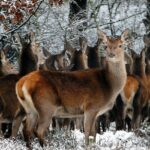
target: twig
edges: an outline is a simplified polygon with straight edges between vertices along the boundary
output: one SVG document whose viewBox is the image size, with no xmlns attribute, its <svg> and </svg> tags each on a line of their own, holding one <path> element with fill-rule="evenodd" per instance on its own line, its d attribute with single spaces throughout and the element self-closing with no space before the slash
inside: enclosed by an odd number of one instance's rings
<svg viewBox="0 0 150 150">
<path fill-rule="evenodd" d="M 100 26 L 104 26 L 109 24 L 113 24 L 119 22 L 130 18 L 143 13 L 147 11 L 145 9 L 144 11 L 134 14 L 130 16 L 126 17 L 122 19 L 120 19 L 116 21 L 111 22 L 103 24 L 104 25 L 100 25 Z"/>
<path fill-rule="evenodd" d="M 92 11 L 91 16 L 90 14 L 90 18 L 89 21 L 92 17 L 93 18 L 95 23 L 96 23 L 96 27 L 98 28 L 98 26 L 97 17 L 100 10 L 100 8 L 102 5 L 103 0 L 100 2 L 101 3 L 97 5 Z M 90 0 L 89 3 L 92 8 L 92 1 Z"/>
<path fill-rule="evenodd" d="M 64 28 L 62 26 L 60 21 L 59 20 L 59 19 L 53 10 L 52 8 L 51 10 L 57 22 L 61 29 L 61 30 L 65 32 Z"/>
<path fill-rule="evenodd" d="M 41 0 L 41 1 L 38 5 L 34 12 L 34 13 L 31 14 L 26 21 L 25 21 L 20 25 L 16 28 L 8 31 L 9 32 L 1 33 L 4 34 L 8 34 L 12 33 L 16 31 L 26 24 L 37 11 L 44 0 Z"/>
<path fill-rule="evenodd" d="M 113 36 L 114 36 L 113 28 L 112 24 L 113 25 L 111 22 L 112 22 L 112 11 L 114 4 L 110 5 L 108 0 L 107 2 L 108 6 L 107 4 L 108 7 L 109 17 L 110 24 L 109 25 L 112 37 Z M 115 1 L 116 1 L 117 0 L 115 0 Z"/>
<path fill-rule="evenodd" d="M 143 11 L 135 14 L 134 14 L 130 16 L 126 17 L 122 19 L 119 19 L 119 20 L 106 23 L 105 23 L 101 25 L 98 25 L 101 27 L 107 25 L 116 23 L 122 21 L 126 20 L 133 17 L 141 14 L 146 12 L 146 10 Z M 92 24 L 88 26 L 88 27 L 92 26 Z M 91 27 L 94 28 L 95 28 L 95 26 Z"/>
</svg>

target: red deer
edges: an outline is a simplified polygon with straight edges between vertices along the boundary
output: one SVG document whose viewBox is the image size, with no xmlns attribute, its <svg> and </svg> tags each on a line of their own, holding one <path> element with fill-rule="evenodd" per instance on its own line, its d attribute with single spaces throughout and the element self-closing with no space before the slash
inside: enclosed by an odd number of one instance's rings
<svg viewBox="0 0 150 150">
<path fill-rule="evenodd" d="M 82 70 L 88 69 L 88 64 L 87 47 L 87 41 L 86 39 L 82 37 L 82 39 L 80 36 L 79 40 L 80 46 L 80 50 L 78 51 L 72 48 L 70 44 L 70 46 L 65 46 L 66 50 L 66 54 L 67 52 L 69 56 L 70 54 L 70 66 L 71 66 L 69 71 Z M 72 129 L 72 130 L 76 128 L 81 130 L 82 132 L 83 130 L 83 125 L 82 123 L 83 117 L 77 118 L 64 118 L 62 115 L 62 118 L 57 117 L 53 118 L 53 122 L 55 126 L 52 127 L 56 127 L 57 130 L 59 127 L 59 129 L 65 126 L 68 128 L 66 129 Z M 68 42 L 65 44 L 69 44 Z M 56 125 L 58 126 L 57 128 Z"/>
<path fill-rule="evenodd" d="M 43 53 L 44 53 L 46 59 L 44 64 L 40 66 L 40 69 L 45 70 L 51 70 L 68 71 L 72 71 L 79 70 L 88 69 L 88 64 L 87 47 L 87 43 L 86 39 L 82 37 L 83 38 L 79 38 L 80 48 L 80 50 L 79 51 L 75 50 L 76 49 L 72 47 L 69 42 L 65 40 L 64 50 L 59 54 L 53 55 L 45 49 L 43 49 Z M 75 119 L 67 118 L 60 118 L 56 117 L 58 118 L 53 118 L 52 124 L 53 128 L 59 129 L 63 127 L 65 125 L 69 130 L 69 128 L 74 129 L 74 123 L 73 123 Z M 66 64 L 67 59 L 66 61 L 67 57 L 69 60 L 68 64 L 67 62 Z M 71 125 L 70 127 L 70 123 L 71 121 Z M 68 126 L 67 124 L 68 121 Z"/>
<path fill-rule="evenodd" d="M 40 43 L 38 43 L 34 41 L 35 42 L 32 41 L 33 44 L 30 45 L 32 45 L 31 48 L 32 50 L 34 55 L 37 56 L 37 63 L 36 61 L 37 70 L 41 69 L 40 68 L 45 62 L 47 58 L 48 57 L 44 56 L 42 49 L 40 46 Z"/>
<path fill-rule="evenodd" d="M 65 72 L 41 71 L 36 71 L 29 74 L 23 77 L 17 82 L 16 87 L 16 91 L 18 99 L 20 103 L 24 109 L 26 113 L 26 139 L 29 146 L 29 139 L 32 135 L 33 131 L 35 132 L 40 142 L 41 146 L 44 144 L 44 134 L 46 130 L 49 126 L 51 120 L 53 116 L 57 116 L 57 113 L 59 113 L 59 108 L 63 107 L 69 114 L 76 115 L 84 114 L 85 143 L 89 145 L 89 135 L 93 135 L 95 138 L 95 123 L 97 116 L 101 115 L 112 108 L 117 96 L 121 91 L 125 85 L 127 76 L 125 67 L 124 54 L 123 46 L 128 35 L 128 30 L 124 31 L 121 36 L 115 39 L 109 37 L 103 32 L 98 30 L 98 35 L 102 42 L 105 47 L 107 63 L 107 67 L 104 69 L 91 69 L 84 71 Z"/>
<path fill-rule="evenodd" d="M 95 46 L 93 47 L 88 46 L 87 50 L 88 56 L 88 64 L 89 68 L 101 68 L 101 69 L 105 67 L 105 56 L 101 55 L 100 49 L 99 45 L 100 47 L 100 43 L 101 45 L 99 38 L 98 41 L 97 41 Z M 98 117 L 96 123 L 96 131 L 97 133 L 101 133 L 100 126 L 101 126 L 104 133 L 106 130 L 106 126 L 108 126 L 108 124 L 109 112 L 106 113 Z"/>
<path fill-rule="evenodd" d="M 100 50 L 100 47 L 98 47 L 102 44 L 100 44 L 100 40 L 99 38 L 95 45 L 96 46 L 92 47 L 88 46 L 88 64 L 89 68 L 99 68 L 104 67 L 103 64 L 102 59 L 105 58 L 103 55 L 99 55 L 103 52 L 98 51 Z M 104 48 L 102 45 L 102 50 Z"/>
<path fill-rule="evenodd" d="M 133 71 L 133 72 L 138 78 L 138 79 L 140 82 L 142 86 L 142 91 L 140 100 L 136 103 L 135 104 L 136 108 L 135 110 L 136 112 L 135 111 L 136 116 L 135 120 L 135 124 L 134 128 L 138 128 L 139 127 L 142 120 L 142 112 L 145 107 L 147 107 L 148 103 L 149 103 L 150 95 L 150 77 L 146 72 L 145 54 L 145 49 L 142 50 L 140 55 L 134 56 Z"/>
<path fill-rule="evenodd" d="M 124 112 L 120 113 L 118 113 L 118 115 L 122 120 L 122 126 L 121 128 L 118 124 L 118 119 L 116 122 L 116 128 L 119 129 L 124 129 L 122 128 L 126 129 L 126 122 L 128 126 L 128 131 L 132 130 L 131 129 L 131 127 L 135 127 L 135 121 L 136 115 L 135 111 L 136 107 L 135 108 L 135 103 L 138 103 L 140 101 L 141 95 L 141 86 L 140 82 L 136 79 L 136 77 L 130 75 L 130 76 L 127 77 L 127 81 L 123 90 L 120 94 L 121 95 L 121 99 L 123 102 L 122 111 Z M 121 112 L 121 110 L 117 111 L 119 112 L 119 111 Z M 119 108 L 120 110 L 120 105 Z"/>
<path fill-rule="evenodd" d="M 18 74 L 11 74 L 5 75 L 0 78 L 0 99 L 1 117 L 0 122 L 5 123 L 10 123 L 10 134 L 9 132 L 7 136 L 8 138 L 11 134 L 11 126 L 16 113 L 18 110 L 20 106 L 15 91 L 15 87 L 16 83 L 22 76 L 31 71 L 36 70 L 36 58 L 32 52 L 31 49 L 31 43 L 28 36 L 26 40 L 22 40 L 19 36 L 16 36 L 18 43 L 20 46 L 20 52 L 19 63 L 20 65 Z M 2 72 L 3 72 L 5 65 L 3 66 L 2 64 L 1 68 Z M 4 54 L 2 60 L 5 58 L 5 56 Z"/>
<path fill-rule="evenodd" d="M 129 132 L 134 125 L 135 125 L 135 121 L 134 121 L 137 116 L 136 117 L 135 108 L 135 103 L 136 103 L 140 100 L 141 96 L 141 92 L 142 88 L 140 83 L 136 77 L 132 75 L 128 75 L 127 78 L 127 80 L 125 86 L 116 99 L 116 101 L 114 106 L 112 110 L 110 110 L 107 114 L 100 116 L 99 121 L 100 123 L 101 121 L 103 132 L 107 131 L 106 130 L 106 126 L 109 130 L 109 123 L 115 121 L 116 123 L 116 130 L 121 130 L 126 129 L 126 125 L 128 126 L 128 130 Z"/>
<path fill-rule="evenodd" d="M 88 59 L 87 44 L 87 40 L 85 38 L 81 37 L 79 38 L 80 50 L 77 51 L 75 48 L 73 48 L 69 42 L 65 40 L 64 50 L 62 54 L 51 56 L 54 58 L 55 58 L 58 65 L 57 70 L 66 71 L 70 71 L 81 70 L 88 69 Z M 74 124 L 77 120 L 78 124 L 76 127 L 83 130 L 83 125 L 82 128 L 79 122 L 80 122 L 78 118 L 66 118 L 62 117 L 62 119 L 57 117 L 57 118 L 56 122 L 59 122 L 60 126 L 63 126 L 63 121 L 67 128 L 73 129 L 75 128 Z M 66 56 L 69 60 L 69 61 L 68 65 L 64 64 L 65 60 L 64 58 L 66 54 L 68 56 Z M 53 118 L 53 123 L 54 121 L 55 118 Z M 71 125 L 70 127 L 70 123 L 71 121 Z M 59 66 L 63 65 L 62 66 L 62 67 Z M 55 123 L 54 123 L 55 125 L 57 124 Z M 68 121 L 68 126 L 67 124 Z M 59 126 L 58 124 L 57 126 Z"/>
<path fill-rule="evenodd" d="M 126 107 L 127 103 L 129 103 L 129 99 L 131 100 L 130 107 L 133 108 L 133 104 L 132 101 L 136 99 L 136 102 L 138 98 L 139 100 L 140 94 L 140 90 L 139 81 L 134 77 L 128 76 L 126 85 L 123 91 L 121 92 L 125 94 L 127 91 L 125 90 L 131 87 L 131 89 L 132 91 L 129 93 L 127 94 L 131 94 L 128 98 L 124 97 L 124 101 L 123 103 L 122 98 L 120 95 L 118 96 L 115 104 L 112 110 L 111 110 L 105 114 L 102 115 L 98 117 L 97 124 L 97 132 L 100 133 L 100 123 L 103 131 L 104 132 L 106 131 L 106 127 L 109 128 L 110 121 L 115 121 L 116 119 L 116 129 L 123 129 L 124 127 L 125 121 L 126 123 L 125 118 L 127 118 L 128 114 L 126 112 Z M 94 48 L 88 47 L 90 53 L 89 54 L 89 66 L 94 67 L 94 68 L 100 66 L 98 67 L 104 68 L 105 66 L 105 56 L 101 53 L 99 49 L 101 48 L 100 41 L 98 40 L 97 44 Z M 131 55 L 126 52 L 125 55 L 126 66 L 127 74 L 130 75 L 132 74 L 133 66 L 133 61 Z M 128 125 L 131 126 L 130 120 L 129 122 L 128 120 Z M 133 87 L 136 86 L 136 87 L 134 90 L 132 87 Z M 92 61 L 93 59 L 94 57 L 94 62 Z M 130 85 L 129 83 L 130 80 Z M 132 78 L 132 82 L 131 80 Z M 138 84 L 136 83 L 138 82 Z M 129 108 L 129 104 L 128 105 Z M 131 128 L 130 126 L 129 128 Z"/>
<path fill-rule="evenodd" d="M 89 68 L 101 68 L 101 69 L 106 67 L 106 62 L 105 53 L 103 51 L 104 48 L 102 44 L 101 43 L 100 39 L 98 39 L 94 47 L 92 47 L 88 46 L 87 48 L 87 52 L 86 52 L 88 56 L 88 64 Z M 96 123 L 96 129 L 97 133 L 101 133 L 100 128 L 100 124 L 104 133 L 106 130 L 106 125 L 108 128 L 109 124 L 110 119 L 111 120 L 110 118 L 112 111 L 110 112 L 108 112 L 98 117 Z"/>
<path fill-rule="evenodd" d="M 60 53 L 59 54 L 55 54 L 55 55 L 50 53 L 49 51 L 44 48 L 43 49 L 43 55 L 44 53 L 46 60 L 45 58 L 45 63 L 42 65 L 40 65 L 40 69 L 45 70 L 52 70 L 67 71 L 72 70 L 70 69 L 74 66 L 70 64 L 72 62 L 68 60 L 72 60 L 74 58 L 72 58 L 75 51 L 75 49 L 71 46 L 69 42 L 65 40 L 64 50 Z"/>
<path fill-rule="evenodd" d="M 101 68 L 99 69 L 105 68 L 106 62 L 105 57 L 105 53 L 103 51 L 104 48 L 102 44 L 101 46 L 101 42 L 100 39 L 98 39 L 94 47 L 87 46 L 86 54 L 88 55 L 88 67 L 91 68 Z M 100 133 L 100 124 L 101 124 L 103 132 L 107 131 L 106 130 L 106 126 L 110 126 L 108 124 L 110 118 L 109 115 L 110 117 L 110 112 L 106 112 L 108 113 L 102 115 L 98 117 L 96 123 L 96 127 L 97 133 Z"/>
<path fill-rule="evenodd" d="M 111 122 L 115 121 L 116 123 L 116 130 L 120 130 L 124 129 L 126 122 L 128 125 L 130 131 L 131 129 L 131 120 L 129 120 L 133 118 L 133 111 L 134 113 L 133 105 L 133 101 L 137 101 L 140 97 L 140 89 L 141 89 L 139 85 L 140 85 L 139 81 L 133 76 L 130 75 L 132 74 L 133 62 L 132 57 L 127 53 L 125 53 L 125 58 L 127 75 L 127 80 L 124 88 L 118 96 L 116 100 L 115 104 L 112 110 L 103 115 L 98 117 L 97 130 L 99 134 L 100 132 L 100 124 L 101 124 L 103 132 L 107 131 L 106 130 L 106 126 L 109 130 L 110 121 Z M 127 110 L 129 110 L 129 107 L 132 112 L 132 115 L 129 114 Z M 101 67 L 105 67 L 104 65 Z M 104 63 L 104 58 L 103 61 Z"/>
<path fill-rule="evenodd" d="M 141 90 L 142 88 L 140 82 L 136 76 L 134 75 L 133 74 L 133 60 L 132 55 L 136 56 L 137 55 L 133 50 L 129 50 L 131 51 L 131 55 L 130 53 L 125 53 L 126 66 L 127 74 L 127 81 L 123 90 L 118 97 L 117 96 L 116 102 L 113 109 L 115 110 L 116 118 L 115 116 L 116 126 L 116 130 L 119 130 L 126 129 L 126 123 L 128 127 L 129 132 L 131 129 L 131 127 L 135 126 L 135 121 L 134 121 L 137 116 L 136 117 L 135 108 L 135 103 L 138 103 L 139 99 L 140 101 L 141 94 Z"/>
<path fill-rule="evenodd" d="M 80 70 L 84 70 L 89 68 L 88 63 L 88 52 L 87 48 L 88 48 L 86 39 L 82 37 L 82 38 L 79 39 L 80 45 L 80 49 L 78 52 L 77 50 L 73 52 L 75 53 L 71 54 L 73 55 L 71 59 L 71 63 L 73 67 L 72 66 L 71 71 Z"/>
<path fill-rule="evenodd" d="M 133 60 L 131 54 L 130 54 L 126 52 L 125 55 L 126 65 L 127 75 L 132 75 L 133 73 Z"/>
<path fill-rule="evenodd" d="M 67 71 L 71 69 L 72 67 L 66 59 L 67 59 L 65 55 L 66 55 L 66 50 L 64 50 L 59 54 L 53 55 L 45 49 L 43 47 L 43 52 L 45 56 L 44 64 L 40 64 L 39 67 L 41 70 L 51 70 L 55 71 L 56 70 L 63 71 Z"/>
<path fill-rule="evenodd" d="M 1 61 L 2 65 L 1 69 L 2 75 L 13 74 L 17 74 L 18 72 L 16 68 L 15 69 L 15 65 L 10 62 L 10 60 L 11 58 L 8 59 L 8 57 L 7 59 L 3 51 L 1 51 Z"/>
<path fill-rule="evenodd" d="M 55 70 L 64 71 L 68 71 L 73 69 L 74 68 L 74 61 L 77 66 L 77 63 L 75 61 L 76 57 L 77 59 L 79 55 L 75 57 L 74 58 L 75 53 L 75 49 L 71 46 L 69 42 L 65 40 L 64 50 L 59 54 L 53 55 L 47 50 L 43 47 L 42 50 L 43 48 L 43 53 L 45 56 L 45 60 L 44 64 L 40 64 L 39 66 L 40 70 L 50 70 L 57 71 Z M 70 125 L 70 118 L 57 118 L 59 117 L 55 118 L 55 116 L 52 121 L 52 128 L 55 129 L 59 129 L 67 125 L 67 129 Z M 69 64 L 67 61 L 67 59 L 70 59 L 70 62 L 73 63 L 73 64 Z M 68 126 L 67 124 L 68 121 Z M 34 47 L 33 49 L 35 49 Z"/>
<path fill-rule="evenodd" d="M 115 108 L 117 113 L 116 122 L 116 129 L 118 130 L 127 128 L 126 127 L 126 123 L 128 126 L 128 130 L 131 130 L 131 126 L 133 129 L 137 129 L 139 126 L 139 118 L 141 114 L 140 105 L 141 105 L 141 101 L 143 90 L 143 84 L 141 84 L 141 80 L 140 80 L 139 76 L 145 76 L 145 65 L 144 61 L 145 59 L 143 54 L 142 52 L 140 56 L 133 51 L 131 51 L 131 58 L 129 54 L 129 64 L 131 64 L 131 68 L 129 67 L 127 71 L 128 75 L 126 84 L 120 96 L 119 95 L 116 101 Z"/>
<path fill-rule="evenodd" d="M 148 89 L 150 89 L 150 37 L 147 35 L 145 35 L 143 39 L 145 44 L 145 55 L 146 67 L 145 72 L 146 70 L 147 81 L 148 85 Z M 144 110 L 143 108 L 144 112 L 142 115 L 142 120 L 147 117 L 149 119 L 147 119 L 150 123 L 150 98 L 149 96 L 149 100 L 147 105 L 145 109 Z M 149 90 L 149 94 L 150 96 L 150 92 Z"/>
<path fill-rule="evenodd" d="M 17 41 L 15 44 L 17 44 L 18 48 L 14 47 L 15 46 L 11 47 L 11 45 L 6 43 L 6 42 L 7 41 L 3 42 L 3 46 L 1 51 L 0 64 L 0 77 L 1 75 L 0 82 L 0 109 L 1 115 L 0 122 L 2 134 L 5 136 L 3 137 L 9 137 L 11 133 L 12 120 L 10 116 L 14 110 L 14 106 L 13 108 L 12 105 L 13 99 L 12 102 L 9 96 L 12 94 L 13 91 L 15 94 L 15 89 L 16 88 L 10 89 L 10 88 L 12 84 L 13 86 L 13 83 L 15 88 L 15 83 L 16 83 L 19 78 L 19 76 L 16 76 L 14 79 L 13 75 L 7 75 L 13 73 L 17 74 L 18 72 L 16 68 L 14 66 L 10 61 L 11 58 L 7 59 L 5 55 L 6 55 L 9 50 L 19 49 L 19 51 L 22 47 L 22 46 L 19 39 L 17 35 L 14 35 L 14 39 L 15 37 Z M 17 102 L 14 102 L 14 105 L 19 106 L 15 103 L 18 103 L 19 104 L 17 100 L 16 98 L 16 100 Z M 8 99 L 10 100 L 6 102 L 5 100 L 5 97 L 7 97 L 6 99 Z M 7 107 L 7 103 L 10 107 L 9 108 Z M 12 108 L 10 111 L 9 109 L 11 106 Z M 8 97 L 8 92 L 10 94 Z M 4 94 L 5 96 L 4 98 L 3 96 Z M 2 77 L 6 76 L 5 77 L 5 78 Z M 10 81 L 9 79 L 10 77 Z M 9 84 L 10 86 L 8 86 Z"/>
</svg>

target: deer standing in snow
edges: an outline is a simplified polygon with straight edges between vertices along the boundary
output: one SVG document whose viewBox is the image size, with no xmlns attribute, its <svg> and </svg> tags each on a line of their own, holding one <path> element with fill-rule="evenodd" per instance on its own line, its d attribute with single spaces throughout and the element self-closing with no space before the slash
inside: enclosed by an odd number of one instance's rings
<svg viewBox="0 0 150 150">
<path fill-rule="evenodd" d="M 105 49 L 106 55 L 106 59 L 107 63 L 105 69 L 91 69 L 84 71 L 63 72 L 47 71 L 42 70 L 33 72 L 23 77 L 17 82 L 16 87 L 16 91 L 18 99 L 21 105 L 24 109 L 26 113 L 26 142 L 29 147 L 29 140 L 32 135 L 34 130 L 39 140 L 42 147 L 44 143 L 44 135 L 46 130 L 49 126 L 51 120 L 53 116 L 62 115 L 66 115 L 61 112 L 59 112 L 59 108 L 64 108 L 69 115 L 80 115 L 84 114 L 85 143 L 88 145 L 90 141 L 88 139 L 90 135 L 96 136 L 95 128 L 95 124 L 96 118 L 112 108 L 115 102 L 116 98 L 121 91 L 125 85 L 127 77 L 125 66 L 123 45 L 125 44 L 128 34 L 128 30 L 125 30 L 119 38 L 114 39 L 109 37 L 102 31 L 98 30 L 98 37 L 102 42 Z"/>
</svg>

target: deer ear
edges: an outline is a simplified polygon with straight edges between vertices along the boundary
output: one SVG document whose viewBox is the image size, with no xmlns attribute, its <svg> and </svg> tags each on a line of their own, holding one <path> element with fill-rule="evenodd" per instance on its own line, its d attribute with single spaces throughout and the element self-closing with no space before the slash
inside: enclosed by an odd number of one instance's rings
<svg viewBox="0 0 150 150">
<path fill-rule="evenodd" d="M 22 50 L 23 48 L 23 42 L 24 42 L 19 33 L 15 33 L 14 36 L 16 41 L 18 45 L 19 50 Z"/>
<path fill-rule="evenodd" d="M 150 44 L 150 38 L 146 35 L 144 35 L 143 40 L 146 46 L 149 46 Z"/>
<path fill-rule="evenodd" d="M 1 51 L 1 61 L 4 63 L 6 63 L 7 59 L 5 54 L 4 51 Z"/>
<path fill-rule="evenodd" d="M 29 34 L 30 43 L 35 42 L 35 32 L 31 31 Z"/>
<path fill-rule="evenodd" d="M 133 60 L 132 56 L 125 51 L 125 56 L 124 54 L 125 59 L 125 63 L 128 64 L 133 64 Z"/>
<path fill-rule="evenodd" d="M 80 45 L 80 49 L 85 53 L 87 50 L 88 45 L 87 42 L 86 38 L 82 37 L 80 37 L 79 40 Z"/>
<path fill-rule="evenodd" d="M 107 37 L 106 33 L 105 33 L 102 31 L 98 29 L 97 31 L 98 37 L 98 38 L 104 42 L 104 43 L 107 42 Z"/>
<path fill-rule="evenodd" d="M 124 42 L 128 42 L 126 41 L 130 38 L 129 37 L 130 30 L 128 28 L 124 30 L 121 35 L 121 40 Z"/>
</svg>

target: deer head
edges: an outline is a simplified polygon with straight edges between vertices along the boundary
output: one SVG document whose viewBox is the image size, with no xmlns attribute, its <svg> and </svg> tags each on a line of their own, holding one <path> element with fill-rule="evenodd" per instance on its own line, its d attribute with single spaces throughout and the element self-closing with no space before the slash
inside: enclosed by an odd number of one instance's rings
<svg viewBox="0 0 150 150">
<path fill-rule="evenodd" d="M 15 65 L 10 62 L 10 60 L 11 58 L 8 59 L 8 57 L 7 59 L 3 51 L 1 51 L 1 57 L 2 67 L 2 71 L 5 75 L 8 74 L 17 74 L 18 72 L 16 67 L 15 69 Z"/>
<path fill-rule="evenodd" d="M 115 39 L 115 40 L 111 38 L 110 38 L 106 35 L 107 34 L 99 30 L 98 31 L 98 36 L 101 41 L 101 42 L 103 49 L 107 50 L 106 51 L 106 56 L 109 62 L 110 61 L 115 63 L 118 62 L 122 59 L 124 59 L 124 53 L 120 53 L 120 51 L 122 48 L 122 47 L 126 42 L 128 37 L 129 31 L 129 29 L 126 29 L 122 34 L 120 39 Z"/>
</svg>

